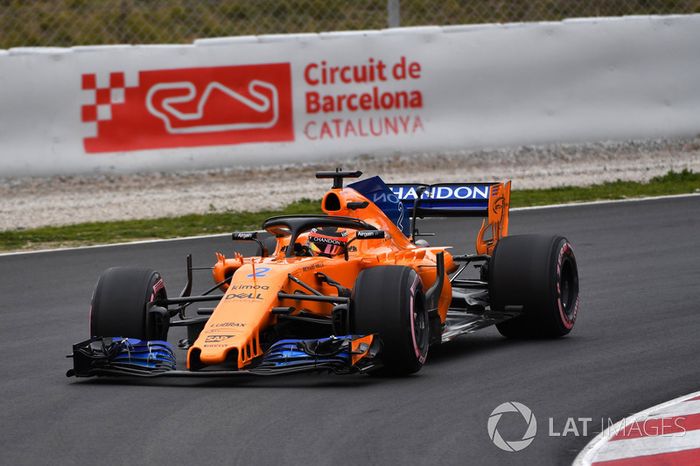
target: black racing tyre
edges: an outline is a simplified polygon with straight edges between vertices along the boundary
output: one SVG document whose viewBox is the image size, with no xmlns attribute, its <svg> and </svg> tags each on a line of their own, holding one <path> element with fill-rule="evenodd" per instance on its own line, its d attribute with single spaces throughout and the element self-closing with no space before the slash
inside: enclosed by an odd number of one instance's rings
<svg viewBox="0 0 700 466">
<path fill-rule="evenodd" d="M 382 344 L 381 356 L 384 366 L 380 373 L 396 375 L 406 375 L 419 371 L 427 358 L 430 339 L 428 313 L 425 307 L 421 280 L 412 268 L 401 266 L 379 266 L 361 271 L 356 280 L 351 299 L 351 331 L 357 335 L 378 334 Z"/>
<path fill-rule="evenodd" d="M 572 329 L 576 320 L 579 308 L 579 285 L 577 265 L 572 247 L 568 240 L 561 236 L 533 235 L 518 235 L 501 239 L 495 249 L 488 266 L 490 304 L 493 311 L 505 311 L 507 306 L 523 306 L 523 315 L 497 324 L 497 328 L 502 335 L 511 338 L 526 338 L 559 337 L 568 334 Z"/>
<path fill-rule="evenodd" d="M 167 296 L 163 280 L 159 273 L 151 269 L 131 267 L 113 267 L 104 271 L 98 281 L 93 295 L 90 314 L 90 336 L 107 337 L 124 337 L 145 340 L 167 340 L 169 318 L 153 312 L 148 312 L 148 304 L 157 299 L 165 299 Z"/>
</svg>

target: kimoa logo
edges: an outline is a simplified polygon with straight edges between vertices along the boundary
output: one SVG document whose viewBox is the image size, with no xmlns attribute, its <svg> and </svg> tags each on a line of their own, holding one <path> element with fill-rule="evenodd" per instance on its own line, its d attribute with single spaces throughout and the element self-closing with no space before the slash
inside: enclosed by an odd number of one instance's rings
<svg viewBox="0 0 700 466">
<path fill-rule="evenodd" d="M 512 452 L 520 451 L 526 448 L 531 444 L 535 437 L 537 432 L 537 422 L 535 417 L 530 408 L 523 404 L 515 401 L 511 401 L 498 405 L 492 412 L 489 417 L 487 424 L 487 430 L 490 438 L 494 445 L 505 451 Z M 503 413 L 520 413 L 527 424 L 527 428 L 520 440 L 515 440 L 507 441 L 503 439 L 497 428 Z"/>
<path fill-rule="evenodd" d="M 230 289 L 239 290 L 254 290 L 252 289 L 259 290 L 257 289 L 264 290 L 269 290 L 269 286 L 267 285 L 240 285 L 232 284 Z"/>
</svg>

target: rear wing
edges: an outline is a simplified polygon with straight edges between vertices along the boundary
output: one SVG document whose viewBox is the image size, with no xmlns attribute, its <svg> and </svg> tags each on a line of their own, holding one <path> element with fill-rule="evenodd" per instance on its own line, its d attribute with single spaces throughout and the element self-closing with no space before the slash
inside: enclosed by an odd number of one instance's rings
<svg viewBox="0 0 700 466">
<path fill-rule="evenodd" d="M 508 229 L 511 181 L 486 183 L 443 183 L 430 185 L 414 183 L 404 184 L 386 184 L 407 211 L 411 212 L 411 238 L 417 236 L 415 225 L 416 218 L 435 217 L 483 217 L 482 224 L 476 240 L 476 253 L 481 254 L 491 254 L 498 240 L 508 235 Z M 485 238 L 486 232 L 490 232 L 490 238 Z"/>
<path fill-rule="evenodd" d="M 425 184 L 394 184 L 388 183 L 388 187 L 406 209 L 414 213 L 416 217 L 422 218 L 429 217 L 485 217 L 488 213 L 488 205 L 491 187 L 498 183 L 443 183 L 431 185 Z"/>
<path fill-rule="evenodd" d="M 510 181 L 499 183 L 442 183 L 433 185 L 416 183 L 396 184 L 386 184 L 378 177 L 373 177 L 347 185 L 366 197 L 381 209 L 412 242 L 420 235 L 416 228 L 416 219 L 428 217 L 483 217 L 482 225 L 476 240 L 476 250 L 478 254 L 491 254 L 498 240 L 508 234 L 508 224 L 510 197 Z M 490 238 L 485 238 L 486 232 L 490 232 Z"/>
</svg>

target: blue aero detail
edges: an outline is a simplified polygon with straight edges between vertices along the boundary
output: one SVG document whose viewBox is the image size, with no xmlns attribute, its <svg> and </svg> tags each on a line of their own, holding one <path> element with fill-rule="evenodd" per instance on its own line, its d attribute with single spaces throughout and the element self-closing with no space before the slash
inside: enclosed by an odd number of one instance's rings
<svg viewBox="0 0 700 466">
<path fill-rule="evenodd" d="M 149 341 L 130 338 L 112 337 L 112 343 L 116 345 L 118 350 L 115 355 L 110 358 L 110 362 L 113 367 L 127 366 L 128 367 L 136 367 L 149 369 L 172 370 L 176 370 L 176 358 L 172 347 L 168 342 L 156 340 Z"/>
<path fill-rule="evenodd" d="M 289 367 L 313 364 L 334 363 L 344 365 L 351 365 L 352 356 L 349 349 L 349 343 L 353 337 L 349 335 L 313 340 L 303 340 L 291 339 L 281 340 L 272 345 L 263 357 L 262 365 L 270 367 Z M 319 348 L 323 347 L 325 349 L 319 353 L 313 352 L 309 347 L 312 346 Z"/>
<path fill-rule="evenodd" d="M 410 212 L 407 212 L 405 207 L 401 200 L 379 176 L 375 176 L 349 184 L 348 187 L 357 191 L 371 201 L 406 235 L 410 235 Z"/>
</svg>

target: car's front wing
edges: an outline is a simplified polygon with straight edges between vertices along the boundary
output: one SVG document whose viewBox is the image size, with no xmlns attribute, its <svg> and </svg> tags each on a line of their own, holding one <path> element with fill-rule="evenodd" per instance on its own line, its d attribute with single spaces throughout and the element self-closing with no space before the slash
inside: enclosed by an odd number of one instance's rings
<svg viewBox="0 0 700 466">
<path fill-rule="evenodd" d="M 171 345 L 163 341 L 147 341 L 118 337 L 110 337 L 106 338 L 94 337 L 73 346 L 73 368 L 67 372 L 67 376 L 85 377 L 100 376 L 174 377 L 191 376 L 227 376 L 248 374 L 253 375 L 272 375 L 305 372 L 332 372 L 338 374 L 365 372 L 378 367 L 379 363 L 377 357 L 380 351 L 380 340 L 373 335 L 359 336 L 355 334 L 318 339 L 294 340 L 290 339 L 278 341 L 271 346 L 256 363 L 247 368 L 239 370 L 209 370 L 205 369 L 197 371 L 177 370 L 175 356 Z"/>
</svg>

